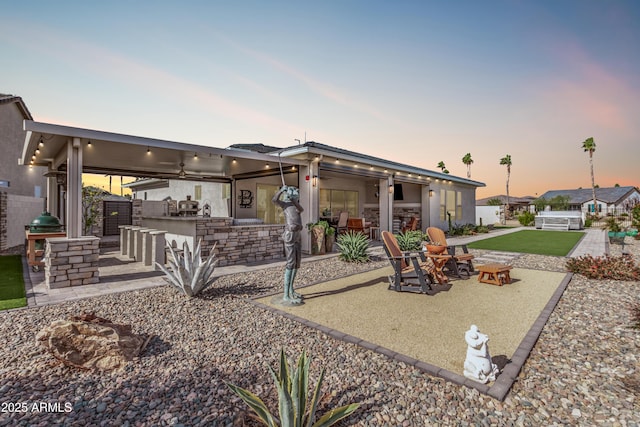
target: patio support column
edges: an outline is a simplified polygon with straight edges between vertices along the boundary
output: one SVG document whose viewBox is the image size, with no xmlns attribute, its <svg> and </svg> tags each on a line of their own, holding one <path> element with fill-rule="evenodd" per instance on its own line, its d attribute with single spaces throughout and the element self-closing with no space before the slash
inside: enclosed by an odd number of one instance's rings
<svg viewBox="0 0 640 427">
<path fill-rule="evenodd" d="M 58 212 L 59 202 L 59 189 L 56 176 L 51 176 L 47 178 L 47 203 L 46 210 L 55 216 L 60 217 L 60 213 Z"/>
<path fill-rule="evenodd" d="M 67 213 L 66 220 L 67 218 L 66 229 L 68 238 L 78 238 L 82 236 L 82 147 L 80 138 L 75 137 L 67 142 L 67 148 Z"/>
<path fill-rule="evenodd" d="M 380 222 L 380 231 L 392 231 L 393 225 L 393 193 L 389 193 L 389 187 L 393 185 L 393 177 L 390 176 L 379 180 L 379 200 Z"/>
<path fill-rule="evenodd" d="M 430 185 L 421 185 L 421 228 L 424 233 L 426 228 L 430 226 Z"/>
<path fill-rule="evenodd" d="M 311 222 L 317 222 L 319 214 L 318 198 L 319 190 L 318 183 L 314 188 L 313 183 L 313 176 L 318 174 L 317 167 L 317 163 L 310 162 L 306 165 L 300 165 L 298 177 L 299 177 L 300 203 L 304 210 L 301 215 L 303 227 L 301 234 L 302 251 L 305 253 L 311 253 L 311 241 L 310 236 L 304 225 Z M 308 181 L 305 177 L 309 177 Z"/>
</svg>

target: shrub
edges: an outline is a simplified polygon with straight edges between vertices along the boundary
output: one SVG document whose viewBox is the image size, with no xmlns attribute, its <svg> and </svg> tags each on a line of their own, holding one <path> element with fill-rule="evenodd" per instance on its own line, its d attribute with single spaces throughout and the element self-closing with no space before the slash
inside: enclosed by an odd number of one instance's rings
<svg viewBox="0 0 640 427">
<path fill-rule="evenodd" d="M 297 367 L 289 367 L 285 356 L 284 349 L 282 349 L 280 359 L 280 369 L 277 375 L 270 366 L 269 369 L 277 388 L 278 393 L 280 422 L 270 412 L 264 403 L 258 396 L 247 390 L 227 382 L 228 387 L 234 392 L 254 411 L 261 422 L 270 427 L 280 426 L 299 427 L 309 426 L 318 427 L 328 427 L 348 416 L 358 408 L 360 404 L 352 404 L 333 409 L 324 414 L 318 421 L 314 423 L 317 407 L 321 397 L 320 390 L 325 370 L 323 368 L 310 400 L 308 400 L 309 367 L 310 363 L 304 350 L 297 361 Z"/>
<path fill-rule="evenodd" d="M 448 232 L 449 236 L 471 235 L 475 234 L 477 228 L 475 224 L 468 224 L 460 225 L 456 223 L 455 225 L 451 226 Z"/>
<path fill-rule="evenodd" d="M 216 279 L 213 274 L 217 261 L 215 258 L 214 246 L 211 250 L 209 257 L 203 262 L 200 256 L 201 248 L 201 240 L 199 240 L 194 252 L 192 254 L 186 241 L 183 244 L 183 253 L 178 253 L 167 243 L 172 259 L 168 260 L 170 268 L 170 270 L 158 263 L 155 263 L 166 275 L 170 283 L 186 295 L 192 297 L 197 295 L 212 284 Z"/>
<path fill-rule="evenodd" d="M 585 228 L 589 228 L 591 227 L 593 222 L 592 218 L 589 217 L 585 219 L 584 226 Z"/>
<path fill-rule="evenodd" d="M 413 231 L 408 231 L 404 233 L 400 233 L 395 236 L 398 242 L 401 251 L 415 251 L 421 249 L 421 243 L 426 240 L 424 234 L 418 230 Z"/>
<path fill-rule="evenodd" d="M 535 214 L 531 213 L 532 212 L 525 211 L 520 215 L 518 216 L 518 220 L 521 225 L 525 226 L 529 226 L 534 224 L 535 220 Z"/>
<path fill-rule="evenodd" d="M 339 235 L 337 239 L 337 245 L 340 251 L 339 258 L 340 259 L 347 262 L 369 262 L 369 257 L 366 252 L 369 245 L 369 238 L 364 234 L 350 230 L 346 233 Z"/>
<path fill-rule="evenodd" d="M 640 279 L 640 267 L 636 266 L 631 256 L 627 255 L 617 256 L 612 256 L 606 255 L 602 257 L 594 257 L 590 255 L 586 255 L 577 258 L 573 258 L 567 261 L 566 267 L 571 272 L 583 275 L 591 279 L 606 279 L 636 281 Z"/>
</svg>

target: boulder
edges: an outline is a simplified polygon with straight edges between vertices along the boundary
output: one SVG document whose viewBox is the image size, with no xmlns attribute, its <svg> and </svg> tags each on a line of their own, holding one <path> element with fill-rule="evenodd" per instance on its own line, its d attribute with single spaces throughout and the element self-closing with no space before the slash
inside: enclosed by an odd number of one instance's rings
<svg viewBox="0 0 640 427">
<path fill-rule="evenodd" d="M 131 333 L 131 326 L 118 324 L 91 314 L 84 314 L 80 316 L 74 316 L 67 320 L 56 320 L 37 334 L 36 340 L 57 358 L 67 365 L 85 369 L 112 370 L 123 368 L 126 364 L 142 352 L 148 341 L 144 337 Z"/>
</svg>

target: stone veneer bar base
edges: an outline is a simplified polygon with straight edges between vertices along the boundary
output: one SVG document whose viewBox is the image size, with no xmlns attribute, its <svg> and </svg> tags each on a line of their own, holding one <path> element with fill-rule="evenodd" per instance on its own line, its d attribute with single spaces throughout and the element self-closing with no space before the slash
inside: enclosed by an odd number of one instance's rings
<svg viewBox="0 0 640 427">
<path fill-rule="evenodd" d="M 46 239 L 45 260 L 45 276 L 46 284 L 49 289 L 95 284 L 99 282 L 99 238 L 92 236 L 84 236 L 77 238 L 54 238 Z"/>
</svg>

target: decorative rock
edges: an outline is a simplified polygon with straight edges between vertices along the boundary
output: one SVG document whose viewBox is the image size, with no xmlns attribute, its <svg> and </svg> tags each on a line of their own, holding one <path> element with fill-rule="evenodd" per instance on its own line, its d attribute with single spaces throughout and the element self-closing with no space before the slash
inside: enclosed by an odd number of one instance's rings
<svg viewBox="0 0 640 427">
<path fill-rule="evenodd" d="M 37 334 L 36 339 L 52 353 L 54 357 L 68 365 L 86 369 L 112 370 L 123 368 L 127 362 L 138 356 L 145 346 L 145 338 L 131 333 L 131 326 L 116 324 L 108 320 L 97 317 L 91 314 L 74 317 L 68 320 L 56 320 Z"/>
</svg>

